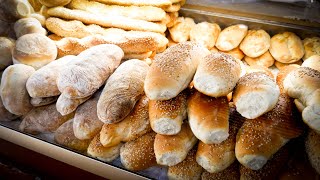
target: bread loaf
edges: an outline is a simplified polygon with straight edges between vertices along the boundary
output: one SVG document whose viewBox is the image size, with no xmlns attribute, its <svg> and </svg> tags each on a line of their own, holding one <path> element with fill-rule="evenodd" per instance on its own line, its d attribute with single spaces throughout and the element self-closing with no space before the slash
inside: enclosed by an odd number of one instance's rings
<svg viewBox="0 0 320 180">
<path fill-rule="evenodd" d="M 146 77 L 145 83 L 144 90 L 149 99 L 154 100 L 167 100 L 171 99 L 175 97 L 186 88 L 187 88 L 191 81 L 193 77 L 197 67 L 199 63 L 202 58 L 210 53 L 206 48 L 202 46 L 195 43 L 189 42 L 181 43 L 174 46 L 169 47 L 166 51 L 156 56 L 154 60 Z"/>
<path fill-rule="evenodd" d="M 187 117 L 187 92 L 183 91 L 185 92 L 182 92 L 176 97 L 172 99 L 163 101 L 151 100 L 149 104 L 149 111 L 150 121 L 151 127 L 156 133 L 164 135 L 173 135 L 179 133 L 181 129 L 181 126 L 183 122 Z"/>
<path fill-rule="evenodd" d="M 12 64 L 12 50 L 14 47 L 15 42 L 12 40 L 8 38 L 4 37 L 0 37 L 0 52 L 1 56 L 0 57 L 0 70 L 3 70 L 8 66 Z"/>
<path fill-rule="evenodd" d="M 229 134 L 229 108 L 228 101 L 226 97 L 214 98 L 204 95 L 197 91 L 192 94 L 188 100 L 188 114 L 189 124 L 192 131 L 197 138 L 206 144 L 214 144 L 212 143 L 218 144 L 222 142 L 228 138 Z"/>
<path fill-rule="evenodd" d="M 50 133 L 54 132 L 65 122 L 74 117 L 74 113 L 66 116 L 62 116 L 56 109 L 55 104 L 51 104 L 45 106 L 37 107 L 33 108 L 23 119 L 19 127 L 20 130 L 29 133 L 33 134 L 46 133 Z"/>
<path fill-rule="evenodd" d="M 87 97 L 91 95 L 102 86 L 114 70 L 114 69 L 118 67 L 123 56 L 123 52 L 118 46 L 109 44 L 103 44 L 92 47 L 78 55 L 78 60 L 75 60 L 71 63 L 59 73 L 57 80 L 57 85 L 60 92 L 64 94 L 68 98 L 82 98 Z"/>
<path fill-rule="evenodd" d="M 239 168 L 239 164 L 238 162 L 234 162 L 234 163 L 224 170 L 220 172 L 214 173 L 210 173 L 206 171 L 203 172 L 201 178 L 203 180 L 239 180 L 240 178 Z"/>
<path fill-rule="evenodd" d="M 172 166 L 176 165 L 184 160 L 189 152 L 197 142 L 197 139 L 192 132 L 188 124 L 184 123 L 182 126 L 181 130 L 178 134 L 174 135 L 169 135 L 171 136 L 165 135 L 157 134 L 155 138 L 154 145 L 154 151 L 158 165 L 163 165 Z"/>
<path fill-rule="evenodd" d="M 170 28 L 169 29 L 170 35 L 173 41 L 178 42 L 185 42 L 189 40 L 190 38 L 190 33 L 191 29 L 195 26 L 195 23 L 193 19 L 191 18 L 185 17 L 187 18 L 182 17 L 178 17 L 174 25 Z"/>
<path fill-rule="evenodd" d="M 111 147 L 104 147 L 100 142 L 100 135 L 99 133 L 95 135 L 95 136 L 90 143 L 87 150 L 88 155 L 89 155 L 102 161 L 106 162 L 110 162 L 119 157 L 120 153 L 120 149 L 123 144 L 121 143 Z"/>
<path fill-rule="evenodd" d="M 39 69 L 34 73 L 31 75 L 26 84 L 26 87 L 30 96 L 34 98 L 51 97 L 60 95 L 60 92 L 58 88 L 56 83 L 58 76 L 59 73 L 65 68 L 67 64 L 77 59 L 77 56 L 73 56 L 69 55 L 71 56 L 66 56 L 57 60 L 54 61 Z"/>
<path fill-rule="evenodd" d="M 17 65 L 12 65 L 5 69 L 5 70 L 2 75 L 0 89 L 0 94 L 4 107 L 11 113 L 20 116 L 27 114 L 32 108 L 32 106 L 30 102 L 30 97 L 27 91 L 26 87 L 26 83 L 29 77 L 35 72 L 34 68 L 26 65 L 20 64 L 15 64 Z"/>
<path fill-rule="evenodd" d="M 272 56 L 268 50 L 267 52 L 266 52 L 260 56 L 256 57 L 257 58 L 252 58 L 248 56 L 245 56 L 244 60 L 251 66 L 257 65 L 262 66 L 269 67 L 273 65 L 275 61 L 273 57 Z"/>
<path fill-rule="evenodd" d="M 31 98 L 30 103 L 35 107 L 37 107 L 51 104 L 57 101 L 58 97 L 59 96 L 55 96 L 51 97 L 37 98 Z"/>
<path fill-rule="evenodd" d="M 305 50 L 305 54 L 303 58 L 303 60 L 305 60 L 314 55 L 320 55 L 320 37 L 314 37 L 310 38 L 305 38 L 303 41 L 303 45 Z"/>
<path fill-rule="evenodd" d="M 129 60 L 121 64 L 116 70 L 110 77 L 107 81 L 99 100 L 97 106 L 97 111 L 99 119 L 103 122 L 110 124 L 118 122 L 124 119 L 130 112 L 134 107 L 136 103 L 141 97 L 144 94 L 143 89 L 145 77 L 149 68 L 149 67 L 145 62 L 138 60 L 132 59 L 134 60 Z"/>
<path fill-rule="evenodd" d="M 99 119 L 97 115 L 97 105 L 100 95 L 101 92 L 96 92 L 91 99 L 88 100 L 78 107 L 75 113 L 73 125 L 74 136 L 81 140 L 90 139 L 94 139 L 95 135 L 99 133 L 103 125 L 103 124 Z M 100 136 L 98 136 L 99 140 L 100 142 Z"/>
<path fill-rule="evenodd" d="M 303 61 L 301 60 L 298 61 L 294 63 L 288 63 L 290 64 L 286 63 L 282 63 L 278 61 L 275 61 L 274 65 L 280 70 L 281 70 L 287 66 L 293 66 L 291 65 L 295 66 L 300 67 Z"/>
<path fill-rule="evenodd" d="M 201 22 L 192 27 L 192 28 L 190 31 L 190 40 L 201 44 L 205 46 L 206 48 L 210 49 L 213 47 L 214 47 L 216 41 L 221 31 L 221 29 L 219 25 L 215 23 Z"/>
<path fill-rule="evenodd" d="M 61 145 L 77 151 L 85 152 L 89 146 L 90 140 L 80 140 L 75 137 L 73 131 L 73 119 L 70 119 L 64 123 L 56 130 L 54 134 L 54 141 Z"/>
<path fill-rule="evenodd" d="M 125 142 L 132 141 L 138 138 L 146 133 L 151 131 L 151 129 L 149 119 L 149 110 L 148 112 L 149 99 L 145 96 L 143 96 L 136 104 L 134 108 L 127 117 L 124 118 L 124 120 L 118 123 L 112 124 L 104 124 L 100 133 L 100 140 L 101 144 L 105 147 L 109 147 L 114 146 L 120 143 L 121 142 Z"/>
<path fill-rule="evenodd" d="M 240 45 L 240 49 L 246 54 L 246 56 L 253 58 L 256 58 L 266 53 L 268 50 L 270 46 L 270 35 L 265 31 L 261 29 L 257 30 L 248 30 L 248 32 L 246 36 L 243 40 Z"/>
<path fill-rule="evenodd" d="M 5 108 L 1 99 L 0 97 L 0 122 L 3 121 L 11 121 L 18 118 L 18 116 L 11 113 Z"/>
<path fill-rule="evenodd" d="M 320 72 L 320 55 L 314 55 L 312 56 L 311 56 L 304 61 L 301 66 L 304 67 L 308 67 L 316 70 Z"/>
<path fill-rule="evenodd" d="M 146 134 L 135 140 L 131 141 L 128 142 L 123 145 L 120 150 L 120 156 L 122 165 L 127 169 L 133 171 L 137 171 L 146 169 L 152 166 L 156 165 L 156 161 L 154 149 L 154 144 L 156 133 L 152 132 Z"/>
<path fill-rule="evenodd" d="M 320 156 L 319 154 L 320 150 L 320 137 L 319 132 L 313 131 L 314 130 L 309 130 L 305 143 L 306 152 L 308 156 L 309 161 L 312 166 L 316 171 L 318 173 L 320 173 L 320 160 L 319 162 Z"/>
<path fill-rule="evenodd" d="M 233 93 L 233 100 L 237 108 L 237 111 L 243 116 L 249 119 L 253 119 L 258 117 L 263 114 L 273 109 L 277 102 L 280 92 L 279 88 L 275 82 L 271 77 L 264 73 L 258 72 L 253 72 L 246 75 L 240 78 L 235 89 Z"/>
<path fill-rule="evenodd" d="M 20 37 L 16 42 L 15 47 L 14 47 L 12 56 L 14 65 L 15 64 L 25 64 L 33 67 L 36 69 L 38 69 L 42 67 L 55 60 L 57 56 L 57 49 L 55 43 L 50 39 L 44 35 L 42 34 L 34 33 L 32 34 L 27 34 Z"/>
<path fill-rule="evenodd" d="M 57 111 L 62 115 L 66 115 L 71 113 L 75 111 L 79 105 L 80 105 L 88 100 L 91 96 L 86 97 L 77 99 L 71 99 L 65 96 L 64 92 L 63 94 L 61 94 L 57 100 L 56 107 Z"/>
<path fill-rule="evenodd" d="M 218 37 L 218 38 L 215 45 L 219 50 L 224 51 L 229 51 L 235 48 L 240 44 L 243 39 L 247 34 L 248 28 L 248 26 L 241 24 L 236 25 L 230 26 L 222 30 Z"/>
<path fill-rule="evenodd" d="M 39 0 L 40 3 L 45 6 L 49 7 L 64 6 L 68 4 L 68 2 L 69 4 L 71 0 Z"/>
<path fill-rule="evenodd" d="M 241 68 L 239 63 L 230 55 L 225 54 L 221 53 L 212 53 L 201 60 L 198 67 L 194 77 L 194 87 L 200 92 L 209 96 L 216 97 L 226 96 L 228 94 L 232 91 L 240 77 L 241 72 Z"/>
<path fill-rule="evenodd" d="M 219 51 L 224 53 L 227 54 L 228 54 L 237 59 L 242 60 L 245 55 L 244 54 L 240 49 L 241 48 L 237 47 L 229 51 Z M 216 51 L 213 52 L 219 52 L 217 51 L 219 50 L 215 48 L 216 49 L 214 50 L 218 50 Z M 213 50 L 211 49 L 210 51 L 212 52 Z"/>
<path fill-rule="evenodd" d="M 44 35 L 48 34 L 47 33 L 46 31 L 42 26 L 41 24 L 37 19 L 29 17 L 28 18 L 24 18 L 20 19 L 19 20 L 15 22 L 14 26 L 14 30 L 16 34 L 17 39 L 18 38 L 26 34 L 36 33 Z"/>
</svg>

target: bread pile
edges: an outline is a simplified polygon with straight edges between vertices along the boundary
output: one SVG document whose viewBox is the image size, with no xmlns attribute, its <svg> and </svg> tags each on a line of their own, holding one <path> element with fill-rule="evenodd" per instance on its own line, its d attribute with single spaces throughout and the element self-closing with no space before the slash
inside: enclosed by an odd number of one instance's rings
<svg viewBox="0 0 320 180">
<path fill-rule="evenodd" d="M 4 37 L 0 37 L 0 67 L 3 71 L 0 86 L 0 121 L 9 121 L 20 118 L 20 130 L 31 134 L 54 133 L 54 139 L 58 144 L 84 153 L 105 162 L 110 162 L 119 157 L 124 168 L 133 171 L 140 171 L 156 165 L 168 166 L 168 179 L 213 179 L 217 178 L 244 179 L 268 177 L 276 177 L 280 171 L 275 171 L 287 163 L 288 159 L 287 146 L 298 138 L 304 139 L 305 123 L 309 128 L 309 133 L 305 141 L 307 154 L 313 167 L 320 173 L 316 139 L 320 133 L 320 46 L 318 37 L 301 39 L 292 32 L 286 32 L 272 36 L 262 29 L 249 29 L 248 25 L 240 24 L 233 25 L 222 29 L 217 23 L 201 22 L 197 23 L 191 18 L 178 16 L 178 11 L 185 1 L 181 0 L 90 0 L 35 0 L 25 1 L 15 0 L 5 5 L 14 10 L 10 13 L 12 20 L 16 39 Z M 269 67 L 275 65 L 279 70 L 278 74 L 273 73 Z M 273 174 L 263 173 L 273 171 Z"/>
</svg>

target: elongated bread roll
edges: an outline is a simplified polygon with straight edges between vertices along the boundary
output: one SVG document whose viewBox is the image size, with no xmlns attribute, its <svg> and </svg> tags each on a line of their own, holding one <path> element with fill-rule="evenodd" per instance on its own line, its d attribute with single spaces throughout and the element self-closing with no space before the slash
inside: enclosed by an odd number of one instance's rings
<svg viewBox="0 0 320 180">
<path fill-rule="evenodd" d="M 293 101 L 290 97 L 285 94 L 281 94 L 277 103 L 275 107 L 269 112 L 253 120 L 247 120 L 238 132 L 236 146 L 235 150 L 238 161 L 243 165 L 250 169 L 255 170 L 261 169 L 274 154 L 291 139 L 299 136 L 302 132 L 302 128 L 297 123 L 299 119 L 299 115 L 294 114 L 294 106 Z"/>
<path fill-rule="evenodd" d="M 110 147 L 120 143 L 121 142 L 126 142 L 134 140 L 138 138 L 146 133 L 151 131 L 151 129 L 149 119 L 149 110 L 148 112 L 149 99 L 145 96 L 143 96 L 136 104 L 134 108 L 126 118 L 122 121 L 118 123 L 112 124 L 104 124 L 101 131 L 100 132 L 100 140 L 102 145 L 106 147 Z"/>
<path fill-rule="evenodd" d="M 184 160 L 189 152 L 197 142 L 197 139 L 192 132 L 188 124 L 185 122 L 182 126 L 181 130 L 178 134 L 174 135 L 169 135 L 171 136 L 165 135 L 157 134 L 155 139 L 154 146 L 154 152 L 156 156 L 157 163 L 161 165 L 173 166 L 176 165 Z"/>
<path fill-rule="evenodd" d="M 71 0 L 39 0 L 40 3 L 45 6 L 48 7 L 64 6 L 68 4 L 68 2 L 69 4 Z"/>
<path fill-rule="evenodd" d="M 261 29 L 259 30 L 248 30 L 248 32 L 246 36 L 243 40 L 240 45 L 240 49 L 249 57 L 254 58 L 258 57 L 267 52 L 270 46 L 270 35 L 265 31 Z"/>
<path fill-rule="evenodd" d="M 57 80 L 57 84 L 59 91 L 69 98 L 82 98 L 87 97 L 91 95 L 102 86 L 105 81 L 118 66 L 124 54 L 122 50 L 118 46 L 109 44 L 103 44 L 92 47 L 78 55 L 78 60 L 75 60 L 71 63 L 59 73 Z"/>
<path fill-rule="evenodd" d="M 316 70 L 320 72 L 320 55 L 315 55 L 311 56 L 309 58 L 305 59 L 301 66 L 304 67 L 308 67 Z"/>
<path fill-rule="evenodd" d="M 149 111 L 150 121 L 151 127 L 156 133 L 166 135 L 173 135 L 179 133 L 181 129 L 181 126 L 183 122 L 187 117 L 187 92 L 183 91 L 185 92 L 182 92 L 176 97 L 172 99 L 168 100 L 161 101 L 151 100 L 149 104 Z"/>
<path fill-rule="evenodd" d="M 54 61 L 39 69 L 34 73 L 31 75 L 26 84 L 26 87 L 30 96 L 34 98 L 51 97 L 60 95 L 60 92 L 58 88 L 57 83 L 58 74 L 65 68 L 67 64 L 77 59 L 77 56 L 73 56 L 69 55 L 71 56 L 66 56 L 57 60 Z"/>
<path fill-rule="evenodd" d="M 260 72 L 253 72 L 246 75 L 240 78 L 235 89 L 233 93 L 233 100 L 237 108 L 237 111 L 243 116 L 249 119 L 253 119 L 273 109 L 277 102 L 280 94 L 280 90 L 276 83 L 271 77 L 264 73 Z"/>
<path fill-rule="evenodd" d="M 137 6 L 149 6 L 164 7 L 169 6 L 173 3 L 169 0 L 93 0 L 96 1 L 101 2 L 107 4 L 112 4 L 126 6 L 134 5 Z"/>
<path fill-rule="evenodd" d="M 150 167 L 156 165 L 156 161 L 154 149 L 154 144 L 156 133 L 152 132 L 146 134 L 135 140 L 131 141 L 128 142 L 123 145 L 120 150 L 120 156 L 122 165 L 128 170 L 137 171 L 149 168 Z"/>
<path fill-rule="evenodd" d="M 37 33 L 45 35 L 47 34 L 47 31 L 43 28 L 41 24 L 37 19 L 29 17 L 30 18 L 25 18 L 19 19 L 19 20 L 15 22 L 14 26 L 15 34 L 16 32 L 16 37 L 18 38 L 26 34 Z"/>
<path fill-rule="evenodd" d="M 0 55 L 1 53 L 0 60 L 0 70 L 4 70 L 5 68 L 13 63 L 12 60 L 12 50 L 14 47 L 15 43 L 12 39 L 5 37 L 0 37 Z"/>
<path fill-rule="evenodd" d="M 241 24 L 236 25 L 230 26 L 222 30 L 218 37 L 218 38 L 215 45 L 219 50 L 224 51 L 229 51 L 235 48 L 240 44 L 243 39 L 247 34 L 248 28 L 248 26 Z"/>
<path fill-rule="evenodd" d="M 103 124 L 99 119 L 97 115 L 97 104 L 100 96 L 100 92 L 96 92 L 91 99 L 88 100 L 78 107 L 75 113 L 73 125 L 73 129 L 75 137 L 82 140 L 89 139 L 91 139 L 95 137 L 95 135 L 99 133 L 103 125 Z M 98 138 L 99 138 L 100 141 L 100 135 Z"/>
<path fill-rule="evenodd" d="M 202 58 L 210 53 L 206 48 L 198 44 L 190 42 L 185 42 L 170 47 L 162 53 L 156 56 L 146 77 L 144 89 L 147 96 L 152 100 L 167 100 L 171 99 L 175 97 L 186 88 L 187 88 L 190 83 L 191 82 L 199 62 Z"/>
<path fill-rule="evenodd" d="M 23 119 L 19 127 L 20 130 L 29 133 L 33 134 L 46 133 L 50 133 L 55 132 L 57 128 L 58 128 L 65 122 L 74 117 L 74 113 L 66 116 L 62 116 L 56 109 L 55 104 L 50 104 L 52 105 L 49 105 L 38 107 L 33 108 Z"/>
<path fill-rule="evenodd" d="M 31 98 L 30 103 L 35 107 L 37 107 L 51 104 L 57 101 L 58 97 L 59 96 L 53 96 L 53 97 L 37 98 Z"/>
<path fill-rule="evenodd" d="M 123 144 L 121 143 L 111 147 L 104 147 L 100 142 L 100 134 L 98 133 L 92 140 L 89 145 L 87 151 L 88 155 L 89 155 L 98 159 L 105 162 L 110 162 L 119 157 L 120 153 L 120 148 L 121 148 Z"/>
<path fill-rule="evenodd" d="M 0 100 L 0 121 L 11 121 L 18 118 L 18 116 L 11 113 L 5 108 L 2 102 L 1 97 Z"/>
<path fill-rule="evenodd" d="M 215 23 L 202 22 L 197 24 L 191 29 L 190 34 L 190 40 L 193 41 L 200 43 L 204 45 L 209 49 L 211 49 L 215 44 L 220 32 L 221 32 L 221 29 L 219 25 Z"/>
<path fill-rule="evenodd" d="M 141 97 L 144 94 L 143 89 L 145 79 L 149 66 L 144 62 L 139 60 L 133 59 L 134 60 L 129 60 L 121 64 L 116 70 L 110 77 L 107 81 L 99 100 L 97 106 L 97 113 L 99 118 L 102 122 L 110 124 L 118 122 L 123 120 L 131 111 L 134 107 L 136 103 Z"/>
<path fill-rule="evenodd" d="M 320 154 L 319 156 L 320 148 L 320 137 L 319 132 L 313 131 L 314 130 L 309 130 L 308 135 L 305 142 L 306 153 L 307 153 L 309 161 L 312 166 L 317 172 L 318 173 L 320 173 L 320 160 L 319 162 Z"/>
<path fill-rule="evenodd" d="M 166 30 L 166 26 L 162 24 L 158 23 L 150 22 L 142 20 L 132 19 L 127 17 L 119 16 L 106 16 L 93 14 L 85 11 L 79 10 L 73 10 L 62 7 L 53 7 L 55 8 L 51 8 L 47 11 L 48 15 L 65 19 L 74 20 L 78 20 L 86 24 L 95 24 L 100 25 L 104 27 L 112 27 L 119 28 L 127 30 L 132 30 L 149 31 L 153 32 L 164 33 Z"/>
<path fill-rule="evenodd" d="M 222 53 L 213 53 L 204 57 L 200 62 L 196 72 L 193 80 L 195 89 L 206 95 L 214 97 L 219 97 L 228 95 L 232 91 L 240 77 L 241 71 L 241 67 L 237 60 L 230 55 Z"/>
<path fill-rule="evenodd" d="M 26 83 L 28 79 L 35 71 L 33 67 L 21 64 L 15 64 L 17 65 L 12 65 L 5 69 L 5 70 L 2 75 L 0 89 L 0 94 L 4 107 L 11 113 L 20 116 L 27 114 L 32 108 L 32 106 L 30 102 L 30 97 L 27 91 L 26 87 Z"/>
<path fill-rule="evenodd" d="M 206 144 L 214 144 L 212 143 L 218 144 L 222 142 L 228 138 L 229 134 L 229 107 L 227 97 L 213 98 L 205 95 L 197 91 L 195 91 L 188 100 L 188 114 L 189 124 L 192 131 L 197 138 Z"/>
<path fill-rule="evenodd" d="M 169 180 L 199 180 L 201 176 L 203 170 L 201 166 L 196 162 L 196 149 L 191 149 L 193 150 L 190 150 L 185 159 L 180 163 L 176 165 L 172 166 L 169 167 L 167 175 Z"/>
<path fill-rule="evenodd" d="M 64 123 L 55 131 L 54 136 L 54 140 L 59 144 L 67 147 L 78 151 L 85 152 L 87 149 L 90 143 L 90 140 L 80 140 L 75 137 L 73 131 L 73 119 L 70 119 Z"/>
<path fill-rule="evenodd" d="M 220 172 L 214 173 L 210 173 L 206 171 L 203 172 L 201 178 L 201 180 L 239 180 L 240 178 L 239 168 L 239 164 L 237 161 L 224 170 Z"/>
<path fill-rule="evenodd" d="M 66 115 L 71 113 L 75 111 L 78 107 L 80 105 L 88 100 L 91 96 L 86 97 L 77 99 L 72 99 L 68 98 L 64 93 L 60 95 L 57 101 L 56 106 L 57 111 L 62 115 Z"/>
</svg>

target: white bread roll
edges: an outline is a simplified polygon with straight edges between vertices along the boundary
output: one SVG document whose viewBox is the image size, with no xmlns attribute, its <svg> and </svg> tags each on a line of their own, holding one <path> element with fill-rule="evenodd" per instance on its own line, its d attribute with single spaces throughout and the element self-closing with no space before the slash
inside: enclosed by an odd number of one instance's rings
<svg viewBox="0 0 320 180">
<path fill-rule="evenodd" d="M 36 69 L 38 69 L 42 67 L 55 60 L 57 56 L 57 48 L 54 42 L 43 34 L 34 33 L 32 34 L 27 34 L 20 37 L 16 42 L 15 47 L 14 47 L 12 56 L 14 65 L 15 64 L 25 64 L 33 67 Z"/>
<path fill-rule="evenodd" d="M 172 99 L 163 101 L 151 100 L 149 103 L 149 115 L 150 123 L 151 127 L 156 133 L 164 135 L 173 135 L 179 133 L 181 129 L 181 126 L 183 122 L 187 117 L 187 92 L 183 91 L 176 97 Z"/>
<path fill-rule="evenodd" d="M 69 4 L 71 0 L 39 0 L 40 3 L 45 6 L 48 7 L 64 6 L 68 4 L 68 2 Z"/>
<path fill-rule="evenodd" d="M 151 130 L 149 119 L 149 110 L 148 112 L 149 99 L 145 96 L 143 96 L 136 104 L 134 108 L 130 113 L 125 119 L 118 123 L 112 124 L 104 124 L 100 132 L 100 140 L 101 144 L 105 147 L 110 147 L 120 143 L 121 142 L 128 142 L 136 139 L 148 132 L 152 131 Z"/>
<path fill-rule="evenodd" d="M 238 180 L 240 179 L 239 164 L 237 161 L 224 170 L 220 172 L 214 173 L 209 173 L 208 171 L 204 171 L 201 176 L 201 180 Z"/>
<path fill-rule="evenodd" d="M 178 42 L 176 43 L 184 42 L 188 41 L 190 38 L 190 33 L 191 29 L 195 26 L 195 23 L 193 19 L 192 18 L 184 17 L 178 17 L 173 26 L 174 27 L 169 28 L 170 35 L 173 41 Z"/>
<path fill-rule="evenodd" d="M 80 105 L 88 100 L 91 96 L 86 97 L 77 99 L 71 99 L 65 96 L 64 92 L 63 94 L 61 94 L 57 100 L 56 105 L 57 111 L 62 115 L 66 115 L 71 113 L 75 111 L 79 105 Z"/>
<path fill-rule="evenodd" d="M 0 37 L 0 55 L 1 53 L 0 60 L 0 70 L 4 70 L 6 67 L 12 64 L 12 50 L 14 47 L 15 42 L 11 39 L 6 37 Z"/>
<path fill-rule="evenodd" d="M 26 83 L 28 79 L 35 71 L 33 67 L 21 64 L 15 64 L 17 65 L 12 65 L 5 69 L 5 70 L 2 75 L 0 89 L 0 94 L 4 107 L 11 113 L 20 116 L 27 114 L 32 108 L 33 107 L 30 102 L 30 97 L 27 91 L 26 87 Z"/>
<path fill-rule="evenodd" d="M 221 29 L 219 25 L 215 23 L 203 22 L 201 22 L 192 27 L 191 31 L 190 32 L 190 41 L 193 41 L 199 43 L 203 45 L 208 49 L 210 49 L 213 47 L 214 47 L 216 41 L 221 31 Z"/>
<path fill-rule="evenodd" d="M 229 51 L 219 51 L 224 53 L 227 54 L 228 54 L 235 58 L 239 60 L 242 60 L 245 55 L 240 49 L 241 48 L 237 47 Z M 219 52 L 218 49 L 214 48 L 216 49 L 212 49 L 209 51 L 214 52 Z M 216 50 L 218 51 L 215 51 Z"/>
<path fill-rule="evenodd" d="M 248 28 L 249 27 L 243 24 L 236 24 L 238 25 L 233 25 L 223 29 L 219 35 L 215 45 L 219 50 L 224 51 L 229 51 L 235 48 L 240 44 L 243 39 L 247 34 Z"/>
<path fill-rule="evenodd" d="M 311 130 L 309 130 L 305 143 L 306 152 L 308 156 L 309 161 L 313 168 L 320 174 L 320 153 L 319 155 L 320 149 L 320 135 L 318 132 Z"/>
<path fill-rule="evenodd" d="M 54 61 L 39 69 L 34 73 L 31 75 L 27 82 L 26 87 L 30 96 L 34 98 L 47 97 L 56 96 L 60 95 L 60 92 L 57 86 L 57 82 L 56 81 L 58 77 L 58 74 L 65 68 L 67 64 L 77 59 L 77 57 L 75 56 L 69 55 Z"/>
<path fill-rule="evenodd" d="M 124 55 L 123 51 L 119 47 L 115 45 L 107 44 L 100 45 L 94 46 L 80 53 L 77 60 L 75 60 L 71 63 L 59 73 L 57 80 L 57 84 L 59 91 L 69 98 L 82 98 L 87 97 L 91 95 L 102 86 L 114 70 L 119 65 L 121 60 Z"/>
<path fill-rule="evenodd" d="M 305 60 L 314 55 L 320 55 L 320 37 L 314 37 L 310 38 L 305 38 L 303 41 L 303 45 L 305 50 L 305 54 L 303 58 L 303 60 Z"/>
<path fill-rule="evenodd" d="M 253 72 L 246 75 L 240 78 L 235 89 L 233 93 L 233 100 L 236 106 L 238 112 L 243 116 L 249 119 L 253 119 L 258 117 L 263 114 L 273 109 L 277 102 L 280 92 L 279 88 L 276 83 L 271 77 L 264 73 L 260 72 Z"/>
<path fill-rule="evenodd" d="M 320 72 L 320 55 L 315 55 L 311 56 L 309 58 L 305 59 L 301 66 L 304 67 L 308 67 L 316 70 Z"/>
<path fill-rule="evenodd" d="M 196 89 L 202 93 L 212 97 L 219 97 L 228 95 L 232 91 L 240 77 L 241 71 L 241 67 L 237 60 L 230 55 L 222 53 L 213 53 L 204 57 L 200 62 L 196 72 L 193 80 L 195 89 Z"/>
<path fill-rule="evenodd" d="M 44 35 L 47 35 L 47 31 L 43 28 L 41 24 L 37 19 L 30 17 L 26 18 L 19 19 L 19 20 L 15 22 L 14 26 L 14 30 L 17 38 L 18 38 L 26 34 L 36 33 Z"/>
<path fill-rule="evenodd" d="M 184 160 L 189 152 L 197 142 L 197 139 L 192 132 L 188 124 L 184 123 L 182 126 L 181 130 L 178 134 L 174 135 L 169 135 L 171 136 L 165 135 L 157 134 L 155 138 L 154 145 L 154 151 L 156 158 L 158 164 L 161 165 L 172 166 L 176 165 Z"/>
<path fill-rule="evenodd" d="M 269 50 L 271 54 L 275 59 L 276 60 L 283 63 L 293 63 L 300 60 L 303 56 L 305 52 L 301 39 L 298 36 L 291 32 L 285 32 L 278 34 L 274 35 L 271 39 L 271 43 L 270 48 Z"/>
<path fill-rule="evenodd" d="M 248 30 L 248 32 L 246 36 L 243 40 L 240 45 L 240 48 L 246 56 L 253 58 L 259 57 L 260 56 L 267 52 L 270 46 L 270 35 L 265 31 L 261 29 L 259 30 Z"/>
<path fill-rule="evenodd" d="M 260 56 L 256 57 L 257 58 L 252 58 L 248 56 L 245 56 L 244 60 L 251 66 L 257 65 L 261 66 L 268 67 L 272 66 L 275 62 L 274 58 L 272 56 L 269 51 L 266 51 L 265 53 Z"/>
<path fill-rule="evenodd" d="M 134 107 L 136 103 L 141 97 L 144 93 L 143 90 L 145 78 L 149 67 L 145 62 L 139 60 L 133 59 L 134 60 L 129 60 L 121 64 L 116 70 L 110 77 L 107 81 L 105 86 L 102 92 L 97 105 L 97 113 L 99 118 L 102 122 L 110 124 L 118 122 L 123 120 L 131 111 Z"/>
<path fill-rule="evenodd" d="M 162 53 L 156 56 L 154 60 L 146 77 L 145 83 L 144 90 L 149 99 L 154 100 L 167 100 L 171 99 L 175 97 L 186 88 L 187 88 L 191 81 L 193 77 L 199 63 L 202 58 L 210 53 L 206 48 L 200 45 L 193 42 L 185 42 L 172 46 L 167 49 Z"/>
<path fill-rule="evenodd" d="M 197 138 L 206 144 L 218 144 L 222 142 L 228 138 L 229 134 L 229 107 L 227 97 L 213 98 L 205 95 L 197 91 L 189 97 L 188 102 L 188 114 L 189 124 L 192 131 Z"/>
<path fill-rule="evenodd" d="M 31 98 L 30 103 L 35 107 L 37 107 L 51 104 L 57 101 L 58 97 L 59 96 L 53 96 L 53 97 L 37 98 Z"/>
</svg>

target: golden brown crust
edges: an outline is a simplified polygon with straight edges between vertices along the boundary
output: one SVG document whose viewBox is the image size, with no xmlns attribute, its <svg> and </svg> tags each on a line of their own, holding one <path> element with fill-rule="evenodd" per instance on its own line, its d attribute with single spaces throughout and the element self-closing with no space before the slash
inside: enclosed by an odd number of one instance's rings
<svg viewBox="0 0 320 180">
<path fill-rule="evenodd" d="M 301 60 L 298 61 L 294 63 L 288 63 L 290 64 L 286 63 L 282 63 L 278 61 L 274 61 L 276 62 L 274 63 L 277 68 L 281 71 L 283 69 L 287 66 L 293 66 L 300 67 L 301 66 L 303 61 Z"/>
<path fill-rule="evenodd" d="M 240 49 L 249 57 L 254 58 L 261 56 L 267 52 L 270 46 L 270 35 L 265 31 L 261 29 L 259 30 L 248 30 L 248 32 L 246 36 L 243 40 L 240 45 Z"/>
<path fill-rule="evenodd" d="M 220 26 L 219 25 L 215 23 L 201 22 L 192 27 L 191 31 L 190 32 L 190 40 L 202 44 L 209 49 L 213 48 L 221 30 Z"/>
<path fill-rule="evenodd" d="M 239 46 L 229 51 L 221 51 L 219 52 L 223 52 L 223 53 L 231 55 L 231 56 L 240 60 L 243 60 L 241 59 L 245 56 L 244 53 L 240 50 Z M 214 47 L 214 50 L 217 50 L 217 51 L 214 52 L 218 52 L 218 50 L 218 49 Z"/>
<path fill-rule="evenodd" d="M 68 4 L 71 0 L 39 0 L 40 3 L 45 6 L 48 7 L 64 6 Z"/>
<path fill-rule="evenodd" d="M 224 51 L 229 51 L 239 46 L 241 42 L 246 35 L 249 27 L 243 24 L 236 24 L 238 25 L 233 25 L 226 28 L 222 30 L 218 37 L 216 44 L 216 46 L 219 50 Z"/>
<path fill-rule="evenodd" d="M 148 6 L 165 7 L 169 6 L 173 3 L 169 0 L 94 0 L 96 1 L 107 4 L 113 4 L 125 6 L 133 5 L 140 6 Z"/>
<path fill-rule="evenodd" d="M 244 60 L 251 66 L 257 65 L 261 66 L 268 67 L 272 66 L 275 62 L 274 58 L 272 56 L 268 50 L 266 53 L 262 54 L 262 55 L 255 58 L 252 58 L 248 56 L 245 56 Z"/>
<path fill-rule="evenodd" d="M 291 65 L 287 66 L 286 66 L 280 70 L 278 74 L 277 73 L 276 81 L 279 87 L 281 93 L 285 93 L 284 86 L 283 87 L 283 82 L 287 75 L 294 70 L 298 68 L 299 68 L 299 66 Z"/>
<path fill-rule="evenodd" d="M 311 38 L 305 38 L 303 41 L 303 45 L 305 50 L 305 54 L 303 58 L 303 60 L 305 60 L 312 56 L 313 55 L 320 55 L 320 37 L 313 37 Z"/>
</svg>

